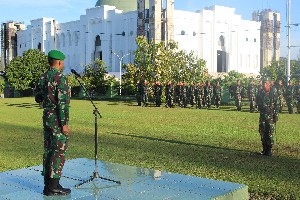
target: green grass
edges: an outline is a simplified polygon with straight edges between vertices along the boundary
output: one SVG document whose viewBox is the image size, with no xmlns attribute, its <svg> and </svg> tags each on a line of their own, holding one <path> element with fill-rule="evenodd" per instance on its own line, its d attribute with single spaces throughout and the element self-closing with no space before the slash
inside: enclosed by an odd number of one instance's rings
<svg viewBox="0 0 300 200">
<path fill-rule="evenodd" d="M 103 117 L 99 120 L 99 153 L 98 158 L 105 161 L 113 162 L 166 171 L 246 184 L 249 188 L 251 199 L 300 199 L 300 115 L 295 114 L 290 115 L 285 112 L 280 114 L 276 134 L 274 150 L 274 156 L 267 157 L 255 155 L 261 150 L 261 144 L 258 132 L 258 113 L 248 113 L 248 106 L 244 108 L 243 112 L 236 112 L 232 106 L 224 106 L 219 110 L 198 110 L 188 108 L 184 109 L 176 108 L 172 109 L 151 107 L 137 107 L 135 102 L 121 102 L 97 101 L 96 104 Z M 19 98 L 15 99 L 0 99 L 0 171 L 4 171 L 42 164 L 43 142 L 41 118 L 42 112 L 35 103 L 33 98 Z M 93 107 L 89 101 L 79 100 L 72 100 L 71 105 L 71 143 L 69 149 L 68 159 L 83 157 L 94 159 L 94 122 Z"/>
</svg>

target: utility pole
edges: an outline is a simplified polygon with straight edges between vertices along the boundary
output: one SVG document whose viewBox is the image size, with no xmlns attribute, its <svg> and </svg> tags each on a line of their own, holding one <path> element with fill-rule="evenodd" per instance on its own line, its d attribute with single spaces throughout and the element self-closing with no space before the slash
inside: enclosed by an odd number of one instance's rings
<svg viewBox="0 0 300 200">
<path fill-rule="evenodd" d="M 288 37 L 288 52 L 287 67 L 286 71 L 287 79 L 287 85 L 290 79 L 290 58 L 291 60 L 290 51 L 291 46 L 290 43 L 290 25 L 291 17 L 290 12 L 291 8 L 290 10 L 291 6 L 291 0 L 287 0 L 287 19 L 288 35 L 287 33 Z"/>
</svg>

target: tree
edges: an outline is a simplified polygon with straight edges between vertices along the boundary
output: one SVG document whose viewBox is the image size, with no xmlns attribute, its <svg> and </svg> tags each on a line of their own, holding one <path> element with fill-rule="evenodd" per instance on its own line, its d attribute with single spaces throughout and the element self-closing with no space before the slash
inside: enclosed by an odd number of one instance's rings
<svg viewBox="0 0 300 200">
<path fill-rule="evenodd" d="M 111 76 L 108 75 L 106 70 L 108 69 L 103 61 L 99 59 L 96 59 L 93 63 L 89 64 L 84 71 L 83 80 L 86 85 L 87 88 L 90 92 L 100 94 L 105 94 L 107 90 L 107 87 L 111 85 L 111 83 L 115 81 L 115 77 Z"/>
<path fill-rule="evenodd" d="M 203 60 L 196 57 L 193 52 L 187 53 L 184 51 L 179 51 L 177 43 L 173 41 L 169 41 L 166 47 L 164 42 L 162 42 L 155 44 L 153 40 L 148 43 L 144 37 L 137 37 L 136 40 L 137 45 L 137 49 L 135 52 L 135 57 L 134 64 L 124 65 L 122 66 L 126 71 L 122 78 L 124 79 L 123 82 L 126 88 L 130 87 L 133 92 L 136 84 L 140 81 L 146 80 L 151 83 L 154 83 L 155 81 L 159 81 L 164 83 L 169 80 L 178 82 L 179 81 L 184 81 L 188 82 L 193 81 L 202 81 L 207 78 L 207 69 L 205 68 L 206 62 Z"/>
<path fill-rule="evenodd" d="M 260 75 L 263 80 L 265 78 L 272 79 L 275 81 L 282 80 L 285 84 L 286 82 L 285 65 L 286 64 L 282 61 L 280 62 L 272 62 L 271 65 L 268 66 L 263 68 L 260 72 Z"/>
<path fill-rule="evenodd" d="M 37 49 L 31 49 L 27 51 L 24 51 L 23 56 L 14 57 L 6 68 L 6 76 L 8 80 L 9 83 L 18 90 L 23 90 L 31 88 L 34 88 L 36 83 L 39 78 L 47 69 L 49 67 L 47 55 Z"/>
</svg>

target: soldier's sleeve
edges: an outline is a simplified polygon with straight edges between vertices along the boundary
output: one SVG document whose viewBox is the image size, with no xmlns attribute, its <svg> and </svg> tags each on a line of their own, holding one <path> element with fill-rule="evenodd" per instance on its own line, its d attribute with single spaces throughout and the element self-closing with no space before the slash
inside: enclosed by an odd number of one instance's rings
<svg viewBox="0 0 300 200">
<path fill-rule="evenodd" d="M 68 125 L 69 117 L 69 93 L 68 88 L 69 90 L 67 78 L 65 76 L 61 75 L 58 82 L 57 87 L 57 100 L 58 100 L 57 104 L 59 117 L 60 123 L 61 126 Z"/>
</svg>

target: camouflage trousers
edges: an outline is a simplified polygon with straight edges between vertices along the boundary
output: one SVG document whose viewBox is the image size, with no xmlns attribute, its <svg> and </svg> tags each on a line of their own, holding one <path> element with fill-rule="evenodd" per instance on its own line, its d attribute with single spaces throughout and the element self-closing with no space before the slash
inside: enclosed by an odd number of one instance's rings
<svg viewBox="0 0 300 200">
<path fill-rule="evenodd" d="M 67 152 L 69 140 L 67 136 L 62 133 L 62 128 L 57 126 L 52 127 L 54 128 L 44 127 L 44 145 L 43 166 L 43 170 L 42 175 L 47 176 L 50 178 L 54 178 L 58 179 L 60 178 L 62 174 L 62 170 L 65 162 L 65 157 Z"/>
<path fill-rule="evenodd" d="M 200 95 L 196 95 L 196 99 L 195 97 L 196 103 L 196 108 L 200 109 L 202 106 L 202 96 Z"/>
<path fill-rule="evenodd" d="M 235 100 L 235 104 L 237 108 L 237 111 L 241 111 L 242 106 L 241 101 L 242 103 L 242 98 L 241 94 L 236 94 Z"/>
<path fill-rule="evenodd" d="M 250 112 L 254 112 L 256 108 L 256 101 L 255 96 L 251 96 L 249 97 L 250 103 Z"/>
<path fill-rule="evenodd" d="M 274 143 L 274 133 L 276 128 L 276 124 L 274 121 L 273 117 L 270 116 L 266 114 L 260 114 L 259 125 L 259 132 L 260 134 L 263 147 L 270 148 L 272 148 L 272 146 Z"/>
<path fill-rule="evenodd" d="M 215 105 L 218 109 L 221 103 L 221 95 L 219 94 L 215 96 Z"/>
</svg>

